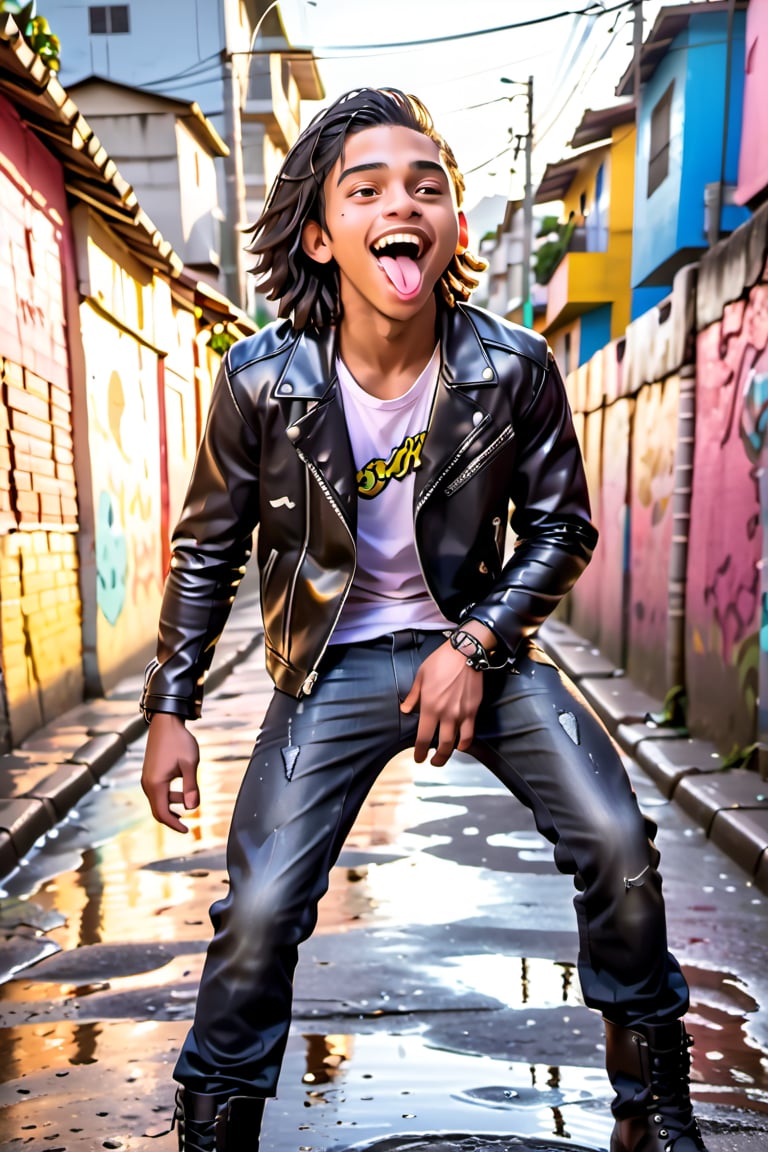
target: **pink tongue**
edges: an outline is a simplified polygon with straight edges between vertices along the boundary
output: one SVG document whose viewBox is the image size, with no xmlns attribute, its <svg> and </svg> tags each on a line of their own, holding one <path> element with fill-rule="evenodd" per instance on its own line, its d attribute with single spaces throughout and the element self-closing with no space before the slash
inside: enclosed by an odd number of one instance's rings
<svg viewBox="0 0 768 1152">
<path fill-rule="evenodd" d="M 385 255 L 380 257 L 379 261 L 388 277 L 398 291 L 402 294 L 407 296 L 412 295 L 418 291 L 421 285 L 422 275 L 416 261 L 407 256 L 401 255 L 396 257 Z"/>
</svg>

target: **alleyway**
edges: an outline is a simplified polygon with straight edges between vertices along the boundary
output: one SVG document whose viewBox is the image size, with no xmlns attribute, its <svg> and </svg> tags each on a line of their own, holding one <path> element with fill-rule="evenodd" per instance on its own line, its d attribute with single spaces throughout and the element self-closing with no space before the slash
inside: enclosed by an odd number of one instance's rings
<svg viewBox="0 0 768 1152">
<path fill-rule="evenodd" d="M 415 765 L 407 756 L 392 763 L 374 790 L 335 871 L 316 935 L 303 949 L 296 987 L 296 1015 L 278 1098 L 267 1109 L 263 1152 L 324 1152 L 362 1143 L 394 1148 L 605 1149 L 611 1129 L 600 1020 L 582 1006 L 574 966 L 576 947 L 570 881 L 557 875 L 528 815 L 475 762 L 458 755 L 443 769 Z M 204 752 L 201 811 L 186 839 L 153 825 L 138 785 L 143 742 L 140 738 L 6 883 L 1 909 L 0 965 L 7 980 L 0 989 L 0 1147 L 28 1152 L 93 1152 L 101 1148 L 171 1151 L 172 1062 L 188 1025 L 209 928 L 205 910 L 224 884 L 224 840 L 231 804 L 269 690 L 260 646 L 211 694 L 198 733 Z M 684 964 L 693 991 L 694 1087 L 711 1152 L 763 1150 L 768 1122 L 768 929 L 764 897 L 638 769 L 631 770 L 644 807 L 659 823 L 673 948 Z"/>
</svg>

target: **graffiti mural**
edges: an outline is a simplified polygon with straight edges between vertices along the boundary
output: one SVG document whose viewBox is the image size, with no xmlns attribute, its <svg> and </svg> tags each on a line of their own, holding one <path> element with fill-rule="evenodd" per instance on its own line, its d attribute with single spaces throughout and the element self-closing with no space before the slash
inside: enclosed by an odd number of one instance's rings
<svg viewBox="0 0 768 1152">
<path fill-rule="evenodd" d="M 755 738 L 760 640 L 764 598 L 760 578 L 763 541 L 761 506 L 765 508 L 761 471 L 764 466 L 765 399 L 760 379 L 768 368 L 768 285 L 758 285 L 748 299 L 726 307 L 722 320 L 699 334 L 697 353 L 697 421 L 688 584 L 688 670 L 691 704 L 691 722 L 725 746 L 748 746 Z"/>
<path fill-rule="evenodd" d="M 126 537 L 116 519 L 114 502 L 110 493 L 102 491 L 99 496 L 96 520 L 96 555 L 97 601 L 99 609 L 109 623 L 116 625 L 125 604 L 128 565 Z"/>
<path fill-rule="evenodd" d="M 638 684 L 657 695 L 664 695 L 672 685 L 666 684 L 669 567 L 673 525 L 671 512 L 678 423 L 679 379 L 674 375 L 662 382 L 649 384 L 640 389 L 636 398 L 632 427 L 629 562 L 629 601 L 627 669 Z"/>
<path fill-rule="evenodd" d="M 103 677 L 125 665 L 133 654 L 143 653 L 156 626 L 162 582 L 159 433 L 156 354 L 84 305 L 81 313 L 87 364 L 89 440 L 93 494 L 97 600 L 96 633 L 98 667 Z"/>
</svg>

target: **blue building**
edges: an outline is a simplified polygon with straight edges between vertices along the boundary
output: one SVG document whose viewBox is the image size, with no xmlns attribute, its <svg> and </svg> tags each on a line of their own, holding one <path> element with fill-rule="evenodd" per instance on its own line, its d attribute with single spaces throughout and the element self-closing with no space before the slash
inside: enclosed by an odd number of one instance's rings
<svg viewBox="0 0 768 1152">
<path fill-rule="evenodd" d="M 644 312 L 668 295 L 676 270 L 698 259 L 705 249 L 749 218 L 748 210 L 735 204 L 733 196 L 738 177 L 744 78 L 746 0 L 716 2 L 679 4 L 661 9 L 653 28 L 616 89 L 616 95 L 634 96 L 638 75 L 640 90 L 635 181 L 632 271 L 632 317 Z"/>
</svg>

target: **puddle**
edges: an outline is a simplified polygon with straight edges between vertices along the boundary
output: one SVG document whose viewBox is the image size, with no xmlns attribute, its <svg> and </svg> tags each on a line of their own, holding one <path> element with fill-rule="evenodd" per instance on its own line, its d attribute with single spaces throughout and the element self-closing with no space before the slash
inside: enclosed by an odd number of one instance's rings
<svg viewBox="0 0 768 1152">
<path fill-rule="evenodd" d="M 455 1151 L 607 1147 L 611 1127 L 600 1021 L 583 1007 L 574 966 L 576 947 L 571 880 L 553 873 L 550 848 L 530 826 L 530 815 L 470 769 L 465 781 L 457 764 L 434 776 L 404 755 L 385 771 L 345 846 L 321 909 L 317 932 L 303 950 L 296 986 L 296 1013 L 278 1098 L 268 1106 L 262 1152 L 322 1152 L 358 1146 L 374 1152 L 450 1147 Z M 210 932 L 206 908 L 225 890 L 224 839 L 240 768 L 244 726 L 231 722 L 225 736 L 204 741 L 203 808 L 183 839 L 151 822 L 137 787 L 138 752 L 135 748 L 10 881 L 0 912 L 0 1133 L 2 1146 L 27 1152 L 89 1152 L 104 1147 L 172 1152 L 176 1136 L 163 1134 L 170 1121 L 173 1065 L 192 1013 L 203 954 Z M 694 1036 L 694 1094 L 710 1120 L 750 1110 L 738 1123 L 763 1127 L 768 1109 L 768 1071 L 756 1024 L 763 1019 L 752 982 L 741 978 L 737 946 L 729 944 L 732 972 L 705 960 L 719 955 L 694 928 L 705 922 L 714 941 L 723 887 L 732 901 L 728 940 L 756 938 L 754 908 L 703 858 L 699 895 L 685 904 L 686 970 L 693 991 L 689 1027 Z"/>
</svg>

